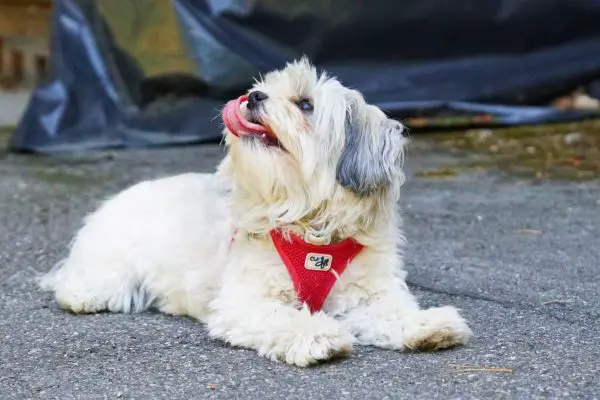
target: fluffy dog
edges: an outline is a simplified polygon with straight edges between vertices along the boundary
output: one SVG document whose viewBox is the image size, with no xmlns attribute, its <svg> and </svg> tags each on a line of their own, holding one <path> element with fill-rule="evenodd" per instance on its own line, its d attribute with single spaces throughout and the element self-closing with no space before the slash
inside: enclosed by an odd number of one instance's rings
<svg viewBox="0 0 600 400">
<path fill-rule="evenodd" d="M 466 343 L 471 335 L 469 327 L 453 306 L 421 309 L 405 283 L 402 254 L 403 239 L 397 205 L 404 176 L 402 167 L 405 139 L 403 124 L 388 118 L 380 109 L 366 103 L 361 94 L 342 85 L 337 79 L 317 72 L 305 57 L 265 76 L 248 94 L 228 103 L 223 111 L 224 134 L 228 152 L 215 174 L 186 174 L 139 183 L 110 198 L 88 216 L 72 243 L 69 255 L 41 280 L 42 289 L 53 291 L 60 307 L 76 313 L 115 312 L 139 312 L 152 306 L 165 313 L 190 316 L 205 323 L 211 336 L 237 346 L 253 349 L 267 358 L 303 366 L 349 353 L 355 343 L 399 350 L 436 350 Z"/>
</svg>

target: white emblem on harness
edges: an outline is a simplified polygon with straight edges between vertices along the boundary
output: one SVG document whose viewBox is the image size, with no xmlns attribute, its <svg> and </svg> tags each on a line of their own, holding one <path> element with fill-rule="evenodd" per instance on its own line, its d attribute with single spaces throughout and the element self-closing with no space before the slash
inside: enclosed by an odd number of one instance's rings
<svg viewBox="0 0 600 400">
<path fill-rule="evenodd" d="M 331 255 L 327 254 L 312 253 L 308 253 L 306 257 L 304 265 L 306 269 L 310 270 L 321 271 L 326 271 L 330 270 L 333 258 Z"/>
</svg>

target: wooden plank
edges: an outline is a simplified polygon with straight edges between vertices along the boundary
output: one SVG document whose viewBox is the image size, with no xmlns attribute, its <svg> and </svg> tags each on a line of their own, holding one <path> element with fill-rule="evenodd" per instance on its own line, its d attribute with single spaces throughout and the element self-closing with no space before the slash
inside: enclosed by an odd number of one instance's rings
<svg viewBox="0 0 600 400">
<path fill-rule="evenodd" d="M 13 4 L 5 4 L 8 0 L 0 0 L 0 35 L 5 37 L 14 36 L 35 37 L 44 38 L 49 37 L 51 17 L 51 8 L 49 2 L 45 1 L 39 4 L 30 4 L 35 3 L 40 0 L 28 0 L 24 1 L 19 5 Z M 8 1 L 13 3 L 13 0 Z"/>
<path fill-rule="evenodd" d="M 52 0 L 0 0 L 0 6 L 14 6 L 27 7 L 31 6 L 48 7 L 52 7 Z"/>
</svg>

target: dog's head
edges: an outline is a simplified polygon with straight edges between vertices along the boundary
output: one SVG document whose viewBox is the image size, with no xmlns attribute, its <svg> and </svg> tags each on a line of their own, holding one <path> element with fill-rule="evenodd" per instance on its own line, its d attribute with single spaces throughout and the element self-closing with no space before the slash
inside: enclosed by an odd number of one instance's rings
<svg viewBox="0 0 600 400">
<path fill-rule="evenodd" d="M 223 168 L 234 182 L 234 189 L 242 188 L 248 209 L 252 205 L 254 212 L 263 208 L 270 223 L 290 224 L 311 215 L 322 227 L 335 225 L 332 208 L 345 208 L 354 207 L 354 218 L 365 218 L 361 213 L 370 213 L 367 209 L 360 211 L 361 205 L 381 204 L 383 198 L 394 198 L 403 180 L 402 161 L 405 142 L 404 127 L 400 122 L 390 119 L 377 107 L 367 104 L 360 93 L 344 86 L 337 80 L 324 74 L 319 75 L 308 59 L 288 64 L 284 69 L 271 72 L 253 86 L 246 96 L 230 101 L 223 110 L 226 140 L 230 150 Z"/>
</svg>

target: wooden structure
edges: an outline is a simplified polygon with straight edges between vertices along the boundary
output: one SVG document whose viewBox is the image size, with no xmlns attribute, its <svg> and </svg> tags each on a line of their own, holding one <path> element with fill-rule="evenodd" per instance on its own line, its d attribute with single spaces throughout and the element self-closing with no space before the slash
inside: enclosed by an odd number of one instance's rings
<svg viewBox="0 0 600 400">
<path fill-rule="evenodd" d="M 0 89 L 10 89 L 24 85 L 28 86 L 35 83 L 46 74 L 48 62 L 48 48 L 47 44 L 50 31 L 52 0 L 0 0 Z"/>
</svg>

